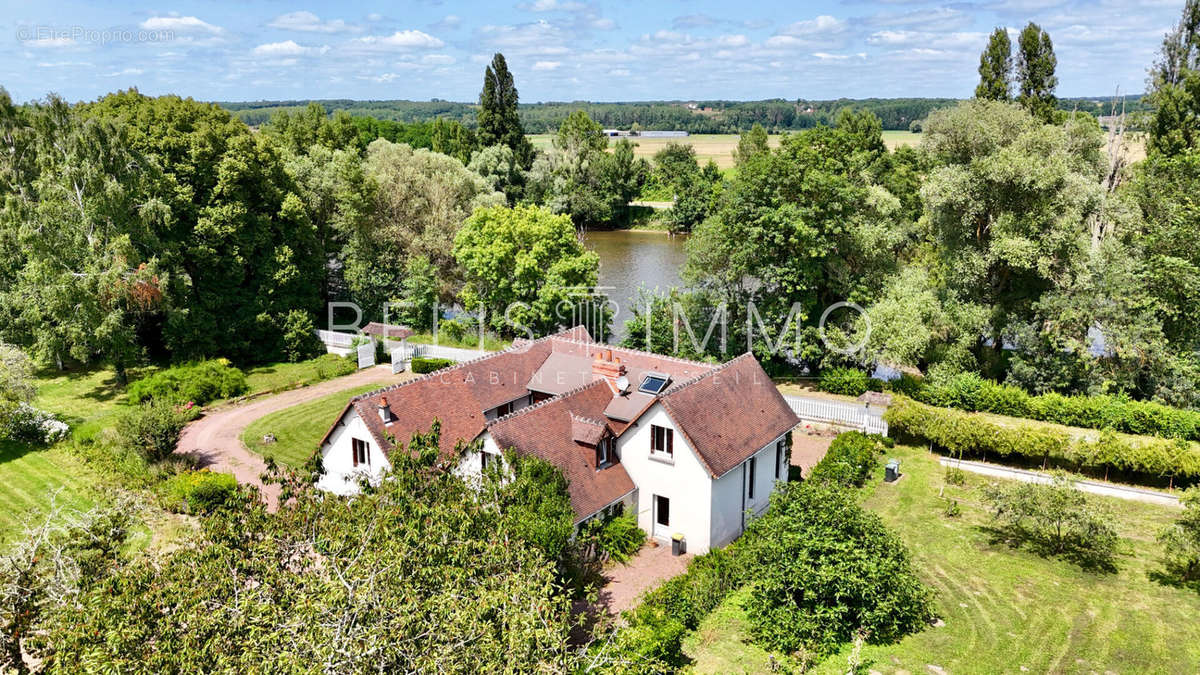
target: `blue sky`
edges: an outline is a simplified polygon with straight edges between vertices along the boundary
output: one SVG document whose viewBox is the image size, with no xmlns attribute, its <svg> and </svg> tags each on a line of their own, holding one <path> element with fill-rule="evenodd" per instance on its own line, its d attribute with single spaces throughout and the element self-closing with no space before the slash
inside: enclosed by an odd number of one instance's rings
<svg viewBox="0 0 1200 675">
<path fill-rule="evenodd" d="M 806 98 L 931 96 L 968 97 L 974 88 L 979 54 L 993 26 L 1006 26 L 1015 31 L 1032 19 L 1050 31 L 1059 61 L 1059 96 L 1109 95 L 1116 89 L 1139 93 L 1164 32 L 1178 19 L 1184 0 L 1001 0 L 956 3 L 848 0 L 808 3 L 775 0 L 770 2 L 529 0 L 287 3 L 265 0 L 170 2 L 0 2 L 0 82 L 17 101 L 38 98 L 53 90 L 71 100 L 90 100 L 116 89 L 134 86 L 149 94 L 173 93 L 205 100 L 307 99 L 314 98 L 476 100 L 485 64 L 496 50 L 506 54 L 523 101 Z"/>
</svg>

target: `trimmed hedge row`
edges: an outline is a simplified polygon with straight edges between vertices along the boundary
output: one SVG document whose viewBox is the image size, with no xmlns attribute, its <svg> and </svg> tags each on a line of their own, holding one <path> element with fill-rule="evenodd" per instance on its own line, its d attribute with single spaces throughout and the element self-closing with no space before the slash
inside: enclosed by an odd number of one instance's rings
<svg viewBox="0 0 1200 675">
<path fill-rule="evenodd" d="M 884 388 L 935 406 L 1018 417 L 1083 428 L 1108 429 L 1123 433 L 1200 441 L 1200 411 L 1187 410 L 1147 401 L 1136 401 L 1109 395 L 1085 396 L 1070 396 L 1054 393 L 1035 395 L 1015 386 L 996 383 L 973 373 L 960 374 L 943 382 L 932 384 L 908 375 L 887 383 L 871 380 L 864 371 L 839 368 L 822 373 L 819 387 L 825 391 L 857 396 L 869 388 L 878 389 Z"/>
<path fill-rule="evenodd" d="M 427 374 L 456 364 L 452 359 L 417 357 L 412 359 L 411 364 L 411 371 L 418 374 Z"/>
<path fill-rule="evenodd" d="M 1052 461 L 1077 467 L 1093 469 L 1111 469 L 1131 473 L 1188 480 L 1200 479 L 1200 449 L 1185 440 L 1149 438 L 1137 443 L 1108 430 L 1101 431 L 1095 438 L 1078 438 L 1065 431 L 1035 424 L 1002 425 L 961 410 L 936 407 L 898 396 L 883 417 L 897 433 L 921 439 L 952 453 L 988 453 L 1003 457 L 1016 456 L 1040 462 Z"/>
<path fill-rule="evenodd" d="M 878 463 L 879 455 L 884 447 L 890 447 L 895 444 L 890 439 L 877 435 L 868 435 L 859 431 L 850 431 L 838 435 L 831 444 L 826 454 L 813 468 L 809 480 L 815 482 L 831 483 L 846 487 L 861 487 Z"/>
<path fill-rule="evenodd" d="M 131 384 L 128 389 L 129 403 L 136 404 L 152 400 L 174 403 L 192 402 L 201 406 L 214 400 L 234 397 L 247 392 L 248 388 L 245 374 L 225 359 L 215 359 L 208 361 L 184 364 L 163 370 Z"/>
</svg>

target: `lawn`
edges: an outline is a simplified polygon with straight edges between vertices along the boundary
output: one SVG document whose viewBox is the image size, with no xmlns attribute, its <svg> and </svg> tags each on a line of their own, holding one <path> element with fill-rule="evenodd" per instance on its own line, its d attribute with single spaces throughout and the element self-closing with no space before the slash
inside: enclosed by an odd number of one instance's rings
<svg viewBox="0 0 1200 675">
<path fill-rule="evenodd" d="M 336 375 L 355 371 L 351 370 L 338 373 L 331 362 L 334 357 L 330 355 L 296 363 L 275 363 L 245 369 L 249 395 L 267 392 L 276 392 L 317 383 Z"/>
<path fill-rule="evenodd" d="M 310 402 L 298 405 L 264 416 L 250 425 L 243 433 L 241 438 L 246 447 L 265 456 L 271 456 L 282 464 L 299 468 L 309 459 L 323 436 L 327 432 L 332 421 L 354 395 L 378 389 L 380 385 L 372 384 L 335 393 Z M 268 434 L 274 434 L 277 440 L 273 444 L 263 445 L 261 441 Z"/>
<path fill-rule="evenodd" d="M 898 447 L 889 454 L 902 460 L 903 479 L 891 486 L 876 482 L 864 490 L 866 504 L 904 539 L 924 580 L 937 590 L 939 613 L 945 625 L 929 628 L 892 646 L 868 646 L 863 653 L 871 662 L 870 669 L 882 672 L 931 672 L 934 665 L 951 673 L 1042 672 L 1153 672 L 1192 673 L 1200 670 L 1200 594 L 1161 585 L 1149 578 L 1158 565 L 1159 548 L 1154 534 L 1178 512 L 1171 508 L 1096 497 L 1111 510 L 1124 540 L 1116 574 L 1087 572 L 1072 564 L 993 543 L 984 526 L 990 521 L 977 492 L 985 479 L 969 474 L 965 487 L 946 486 L 937 459 L 923 450 Z M 766 653 L 745 641 L 747 626 L 739 595 L 733 595 L 688 640 L 698 672 L 720 672 L 733 656 L 740 655 L 739 670 L 769 673 Z M 847 649 L 822 663 L 816 672 L 840 673 L 846 670 Z M 956 518 L 945 517 L 942 493 L 960 503 L 963 513 Z"/>
<path fill-rule="evenodd" d="M 61 446 L 39 449 L 10 441 L 0 441 L 0 533 L 0 546 L 24 527 L 34 523 L 38 514 L 47 512 L 52 502 L 62 509 L 86 509 L 94 503 L 95 495 L 92 490 L 95 480 L 94 474 Z"/>
</svg>

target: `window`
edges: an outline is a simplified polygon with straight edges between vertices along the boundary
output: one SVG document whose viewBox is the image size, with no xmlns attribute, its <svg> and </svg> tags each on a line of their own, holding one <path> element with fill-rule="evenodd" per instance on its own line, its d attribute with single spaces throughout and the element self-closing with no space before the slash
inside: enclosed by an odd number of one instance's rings
<svg viewBox="0 0 1200 675">
<path fill-rule="evenodd" d="M 776 453 L 776 461 L 775 474 L 776 478 L 781 480 L 787 478 L 787 469 L 790 464 L 790 458 L 788 457 L 786 440 L 781 440 L 777 442 Z"/>
<path fill-rule="evenodd" d="M 486 472 L 489 464 L 494 461 L 491 454 L 487 452 L 481 451 L 480 455 L 481 457 L 481 471 Z"/>
<path fill-rule="evenodd" d="M 747 463 L 747 495 L 748 499 L 754 499 L 755 495 L 756 462 L 756 457 L 751 457 Z"/>
<path fill-rule="evenodd" d="M 513 411 L 513 402 L 508 402 L 496 408 L 496 417 L 502 417 L 509 414 Z"/>
<path fill-rule="evenodd" d="M 655 520 L 656 524 L 662 526 L 666 527 L 670 525 L 670 503 L 669 498 L 655 495 L 655 512 L 656 510 Z"/>
<path fill-rule="evenodd" d="M 354 438 L 352 442 L 353 465 L 358 466 L 361 464 L 370 466 L 370 447 L 368 443 L 360 439 Z"/>
<path fill-rule="evenodd" d="M 660 427 L 656 425 L 651 425 L 651 449 L 652 453 L 659 453 L 667 456 L 673 458 L 673 430 L 668 428 Z"/>
<path fill-rule="evenodd" d="M 613 460 L 613 438 L 607 435 L 599 441 L 596 451 L 596 464 L 597 468 L 603 467 Z"/>
<path fill-rule="evenodd" d="M 664 374 L 651 372 L 646 374 L 639 387 L 640 392 L 656 395 L 660 393 L 665 387 L 669 381 L 669 377 Z"/>
</svg>

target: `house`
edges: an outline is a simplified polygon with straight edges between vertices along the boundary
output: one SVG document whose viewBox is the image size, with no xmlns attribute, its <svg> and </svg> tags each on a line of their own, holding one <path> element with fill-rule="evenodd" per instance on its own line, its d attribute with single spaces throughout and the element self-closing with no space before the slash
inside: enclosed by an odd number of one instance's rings
<svg viewBox="0 0 1200 675">
<path fill-rule="evenodd" d="M 317 486 L 339 494 L 353 494 L 362 478 L 377 480 L 390 468 L 389 459 L 413 433 L 427 432 L 435 419 L 441 422 L 440 450 L 458 474 L 469 480 L 493 462 L 503 465 L 505 451 L 539 457 L 557 466 L 566 477 L 577 524 L 625 511 L 635 513 L 642 528 L 661 541 L 682 533 L 690 551 L 699 553 L 727 544 L 742 533 L 749 517 L 764 510 L 777 481 L 787 481 L 790 454 L 789 433 L 800 421 L 753 356 L 747 353 L 720 365 L 689 361 L 595 342 L 583 327 L 535 340 L 518 340 L 510 349 L 351 399 L 320 443 L 324 471 Z"/>
</svg>

